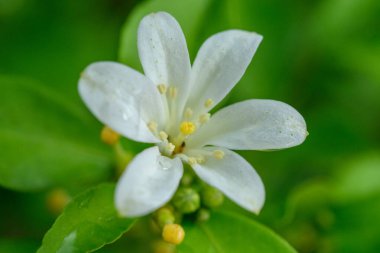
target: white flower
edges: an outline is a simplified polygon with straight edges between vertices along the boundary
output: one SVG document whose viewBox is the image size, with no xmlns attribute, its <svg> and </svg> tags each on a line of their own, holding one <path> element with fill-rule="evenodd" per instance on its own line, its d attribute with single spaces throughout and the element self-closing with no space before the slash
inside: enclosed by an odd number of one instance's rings
<svg viewBox="0 0 380 253">
<path fill-rule="evenodd" d="M 79 92 L 86 105 L 101 122 L 128 138 L 136 141 L 155 144 L 155 146 L 144 150 L 133 159 L 118 182 L 115 195 L 116 208 L 122 215 L 130 217 L 145 215 L 162 206 L 171 199 L 177 188 L 183 173 L 182 161 L 188 163 L 202 180 L 222 191 L 228 197 L 247 210 L 258 213 L 263 206 L 265 195 L 263 184 L 259 176 L 249 163 L 230 149 L 239 150 L 269 150 L 286 148 L 297 145 L 303 142 L 307 133 L 304 118 L 290 106 L 279 101 L 253 99 L 231 105 L 210 116 L 209 111 L 226 96 L 243 75 L 262 39 L 259 34 L 238 30 L 231 30 L 219 33 L 209 38 L 201 47 L 192 66 L 191 66 L 185 38 L 177 21 L 168 13 L 160 12 L 148 15 L 141 21 L 138 31 L 138 51 L 145 75 L 119 63 L 109 62 L 99 62 L 92 64 L 85 69 L 79 81 Z"/>
</svg>

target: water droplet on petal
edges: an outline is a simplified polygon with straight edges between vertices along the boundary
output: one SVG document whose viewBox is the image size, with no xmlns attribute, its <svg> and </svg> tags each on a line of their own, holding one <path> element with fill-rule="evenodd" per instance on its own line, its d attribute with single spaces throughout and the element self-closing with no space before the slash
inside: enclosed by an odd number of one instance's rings
<svg viewBox="0 0 380 253">
<path fill-rule="evenodd" d="M 167 170 L 171 168 L 172 166 L 172 160 L 170 158 L 162 156 L 159 156 L 158 158 L 158 162 L 159 168 L 161 168 L 163 170 Z"/>
</svg>

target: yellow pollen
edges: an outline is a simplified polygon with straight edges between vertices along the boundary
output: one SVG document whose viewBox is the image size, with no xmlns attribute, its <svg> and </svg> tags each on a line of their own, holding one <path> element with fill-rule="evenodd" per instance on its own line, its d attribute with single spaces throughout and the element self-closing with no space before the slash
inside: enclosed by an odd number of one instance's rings
<svg viewBox="0 0 380 253">
<path fill-rule="evenodd" d="M 208 108 L 212 106 L 214 102 L 211 98 L 210 98 L 206 100 L 204 104 L 205 107 Z"/>
<path fill-rule="evenodd" d="M 191 165 L 195 165 L 197 163 L 197 159 L 194 157 L 189 157 L 188 159 L 188 163 Z"/>
<path fill-rule="evenodd" d="M 185 112 L 185 117 L 188 119 L 192 117 L 193 113 L 193 112 L 191 108 L 187 108 Z"/>
<path fill-rule="evenodd" d="M 202 124 L 206 123 L 210 118 L 210 114 L 208 113 L 204 114 L 199 117 L 199 122 Z"/>
<path fill-rule="evenodd" d="M 161 140 L 167 140 L 168 136 L 168 134 L 166 132 L 162 131 L 160 131 L 159 134 Z"/>
<path fill-rule="evenodd" d="M 201 164 L 205 162 L 205 157 L 204 156 L 200 156 L 198 157 L 197 158 L 197 163 Z"/>
<path fill-rule="evenodd" d="M 161 94 L 165 94 L 167 90 L 167 88 L 164 84 L 160 84 L 158 85 L 157 86 L 157 87 L 159 91 Z"/>
<path fill-rule="evenodd" d="M 213 151 L 213 155 L 216 159 L 220 159 L 219 160 L 224 158 L 225 153 L 221 150 L 215 150 Z"/>
<path fill-rule="evenodd" d="M 148 129 L 149 127 L 150 131 L 155 132 L 157 131 L 157 126 L 158 126 L 156 122 L 154 121 L 150 121 L 148 124 Z"/>
<path fill-rule="evenodd" d="M 175 145 L 171 143 L 168 143 L 166 146 L 167 151 L 170 153 L 172 153 L 175 149 Z"/>
<path fill-rule="evenodd" d="M 176 98 L 178 91 L 176 87 L 171 86 L 170 88 L 169 86 L 169 95 L 172 99 Z"/>
<path fill-rule="evenodd" d="M 185 135 L 189 135 L 193 133 L 196 129 L 196 127 L 194 123 L 189 121 L 185 121 L 181 123 L 180 128 L 180 132 Z"/>
</svg>

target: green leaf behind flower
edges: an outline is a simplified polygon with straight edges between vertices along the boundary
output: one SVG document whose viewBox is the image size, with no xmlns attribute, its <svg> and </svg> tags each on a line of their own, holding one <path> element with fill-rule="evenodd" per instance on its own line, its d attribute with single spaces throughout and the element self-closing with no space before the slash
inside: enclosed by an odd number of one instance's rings
<svg viewBox="0 0 380 253">
<path fill-rule="evenodd" d="M 1 152 L 0 169 L 0 185 L 16 190 L 26 191 L 43 189 L 54 186 L 72 187 L 76 189 L 88 186 L 109 176 L 111 165 L 111 152 L 107 152 L 107 147 L 101 143 L 99 137 L 100 125 L 96 128 L 96 122 L 78 101 L 73 101 L 58 94 L 37 82 L 28 79 L 0 76 L 0 99 L 1 103 L 0 110 L 0 148 Z"/>
<path fill-rule="evenodd" d="M 271 230 L 253 220 L 246 217 L 224 212 L 216 212 L 211 215 L 210 221 L 196 225 L 189 223 L 185 224 L 186 237 L 184 243 L 179 246 L 179 253 L 186 253 L 208 252 L 217 253 L 228 253 L 232 252 L 237 253 L 254 253 L 258 252 L 263 253 L 292 253 L 296 252 L 286 241 L 282 239 Z"/>
<path fill-rule="evenodd" d="M 114 242 L 116 240 L 133 225 L 135 219 L 125 219 L 119 217 L 114 207 L 114 184 L 103 184 L 89 190 L 75 198 L 65 209 L 45 236 L 41 247 L 37 253 L 48 253 L 55 252 L 74 253 L 91 252 L 102 247 L 106 244 Z"/>
</svg>

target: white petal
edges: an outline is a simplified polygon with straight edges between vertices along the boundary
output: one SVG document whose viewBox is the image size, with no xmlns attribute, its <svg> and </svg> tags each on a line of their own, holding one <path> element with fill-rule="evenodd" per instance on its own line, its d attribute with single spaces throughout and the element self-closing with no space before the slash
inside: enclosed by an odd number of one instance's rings
<svg viewBox="0 0 380 253">
<path fill-rule="evenodd" d="M 271 100 L 257 100 L 253 99 L 234 104 L 224 108 L 213 115 L 207 124 L 201 128 L 190 138 L 186 144 L 189 147 L 200 147 L 206 145 L 214 145 L 236 150 L 269 150 L 286 148 L 301 144 L 305 139 L 307 135 L 306 124 L 302 116 L 292 107 L 282 102 Z"/>
<path fill-rule="evenodd" d="M 138 31 L 138 47 L 140 59 L 146 76 L 150 78 L 156 85 L 161 84 L 168 86 L 173 86 L 177 88 L 178 92 L 178 99 L 176 100 L 180 109 L 184 106 L 184 102 L 187 97 L 189 87 L 188 82 L 191 66 L 185 38 L 180 26 L 176 20 L 170 14 L 163 12 L 159 12 L 150 14 L 144 17 L 140 24 Z"/>
<path fill-rule="evenodd" d="M 116 131 L 129 138 L 137 141 L 146 142 L 157 142 L 159 141 L 150 131 L 146 125 L 151 121 L 155 121 L 160 125 L 164 120 L 164 112 L 161 98 L 156 88 L 151 81 L 140 73 L 128 67 L 118 63 L 112 62 L 100 62 L 89 65 L 82 74 L 79 83 L 79 92 L 83 100 L 92 113 L 104 124 L 107 125 Z"/>
<path fill-rule="evenodd" d="M 258 46 L 262 40 L 262 36 L 255 33 L 238 30 L 231 30 L 219 33 L 209 38 L 202 46 L 199 51 L 192 68 L 190 83 L 191 93 L 187 107 L 193 108 L 196 111 L 202 110 L 202 107 L 207 99 L 212 99 L 214 102 L 213 106 L 209 107 L 209 110 L 224 98 L 241 78 L 249 64 Z"/>
<path fill-rule="evenodd" d="M 170 200 L 177 188 L 183 173 L 183 168 L 181 160 L 179 158 L 171 159 L 160 155 L 158 147 L 153 147 L 145 150 L 136 156 L 128 166 L 126 170 L 118 182 L 115 193 L 115 201 L 116 207 L 121 216 L 134 217 L 145 215 L 160 207 Z"/>
<path fill-rule="evenodd" d="M 216 149 L 224 151 L 224 159 L 217 159 L 211 156 L 207 157 L 204 163 L 193 165 L 193 169 L 200 178 L 212 186 L 220 190 L 221 191 L 232 200 L 242 207 L 252 212 L 259 213 L 265 201 L 265 190 L 262 182 L 258 174 L 250 164 L 239 155 L 229 150 L 215 147 L 210 147 L 203 149 L 205 150 L 212 151 Z"/>
</svg>

